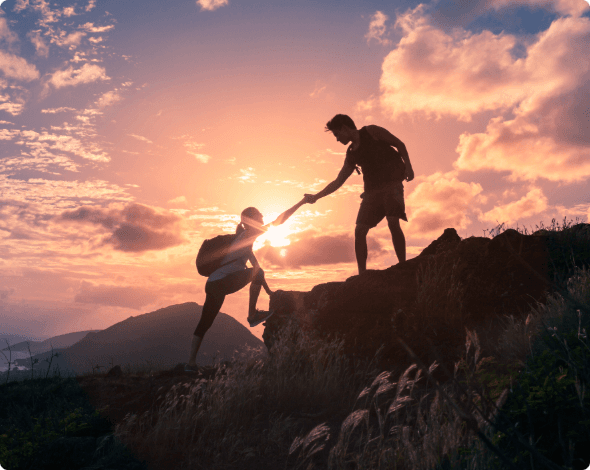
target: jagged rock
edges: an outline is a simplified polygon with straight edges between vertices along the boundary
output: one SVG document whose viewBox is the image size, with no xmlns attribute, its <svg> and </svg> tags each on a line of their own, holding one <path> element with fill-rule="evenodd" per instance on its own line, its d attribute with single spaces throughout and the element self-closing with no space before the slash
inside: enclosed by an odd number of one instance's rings
<svg viewBox="0 0 590 470">
<path fill-rule="evenodd" d="M 345 281 L 317 285 L 309 292 L 278 292 L 271 296 L 270 307 L 276 312 L 265 324 L 263 339 L 269 350 L 289 317 L 303 330 L 312 330 L 324 336 L 341 335 L 345 340 L 347 351 L 371 358 L 381 346 L 383 365 L 391 367 L 408 360 L 407 353 L 397 339 L 402 338 L 427 364 L 444 356 L 451 371 L 465 340 L 465 328 L 480 330 L 480 337 L 491 342 L 499 329 L 499 318 L 503 315 L 527 315 L 532 305 L 544 301 L 546 294 L 552 290 L 553 267 L 563 245 L 560 240 L 574 238 L 586 262 L 590 261 L 589 245 L 590 231 L 588 224 L 580 224 L 565 231 L 546 234 L 524 235 L 514 230 L 507 230 L 494 238 L 472 237 L 461 240 L 454 229 L 447 229 L 417 257 L 384 270 L 369 270 L 361 276 L 353 276 Z"/>
<path fill-rule="evenodd" d="M 118 365 L 116 365 L 107 372 L 106 376 L 109 377 L 121 377 L 123 373 L 121 367 Z"/>
<path fill-rule="evenodd" d="M 457 244 L 461 242 L 461 239 L 454 228 L 446 228 L 440 238 L 435 240 L 417 256 L 421 257 L 435 255 L 439 253 L 453 249 Z"/>
</svg>

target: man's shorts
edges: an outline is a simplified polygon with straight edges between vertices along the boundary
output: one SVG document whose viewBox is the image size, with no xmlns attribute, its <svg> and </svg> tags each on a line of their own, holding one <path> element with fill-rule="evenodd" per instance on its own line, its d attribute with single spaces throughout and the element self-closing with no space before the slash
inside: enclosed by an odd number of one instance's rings
<svg viewBox="0 0 590 470">
<path fill-rule="evenodd" d="M 402 181 L 396 181 L 387 184 L 385 187 L 379 189 L 367 191 L 361 195 L 362 200 L 357 217 L 356 224 L 368 226 L 372 228 L 376 226 L 385 217 L 393 217 L 407 221 L 407 217 L 405 213 L 404 192 Z"/>
</svg>

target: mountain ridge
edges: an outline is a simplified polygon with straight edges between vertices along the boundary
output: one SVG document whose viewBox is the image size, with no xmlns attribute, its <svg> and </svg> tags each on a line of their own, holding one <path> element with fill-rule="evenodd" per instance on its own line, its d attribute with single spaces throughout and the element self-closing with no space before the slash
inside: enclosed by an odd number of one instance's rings
<svg viewBox="0 0 590 470">
<path fill-rule="evenodd" d="M 53 349 L 59 356 L 52 359 L 52 369 L 59 368 L 60 371 L 70 371 L 77 374 L 91 371 L 98 366 L 103 370 L 115 365 L 154 366 L 159 368 L 172 367 L 180 362 L 185 362 L 188 357 L 192 335 L 200 317 L 202 307 L 193 301 L 170 306 L 150 312 L 128 318 L 98 332 L 90 332 L 70 347 Z M 217 359 L 227 358 L 244 349 L 261 347 L 263 343 L 231 316 L 220 312 L 205 339 L 196 361 L 203 365 L 210 365 Z M 31 357 L 41 363 L 50 359 L 50 351 Z M 17 359 L 16 364 L 20 366 L 30 366 L 30 359 Z M 48 367 L 43 364 L 40 368 Z"/>
</svg>

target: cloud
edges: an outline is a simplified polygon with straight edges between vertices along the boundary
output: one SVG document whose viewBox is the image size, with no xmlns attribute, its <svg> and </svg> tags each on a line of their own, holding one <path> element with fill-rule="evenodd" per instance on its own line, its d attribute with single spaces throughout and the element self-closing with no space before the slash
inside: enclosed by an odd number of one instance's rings
<svg viewBox="0 0 590 470">
<path fill-rule="evenodd" d="M 43 109 L 42 108 L 41 113 L 46 114 L 53 114 L 62 112 L 75 111 L 77 110 L 75 108 L 67 107 L 60 107 L 58 108 L 51 108 Z"/>
<path fill-rule="evenodd" d="M 47 58 L 49 54 L 49 47 L 45 43 L 42 38 L 39 30 L 27 33 L 27 36 L 35 47 L 37 55 L 43 57 Z"/>
<path fill-rule="evenodd" d="M 0 95 L 0 110 L 6 111 L 6 112 L 15 116 L 20 114 L 24 109 L 24 102 L 17 99 L 17 102 L 10 101 L 11 97 L 8 95 Z"/>
<path fill-rule="evenodd" d="M 107 76 L 104 68 L 94 64 L 85 63 L 80 69 L 75 69 L 71 66 L 64 70 L 56 71 L 51 77 L 49 81 L 55 88 L 61 88 L 67 86 L 75 86 L 81 84 L 90 83 L 102 80 L 110 80 L 110 77 Z"/>
<path fill-rule="evenodd" d="M 88 4 L 86 5 L 85 10 L 87 12 L 91 11 L 95 6 L 96 4 L 96 0 L 89 0 Z"/>
<path fill-rule="evenodd" d="M 314 91 L 308 96 L 313 97 L 318 96 L 318 95 L 326 90 L 327 86 L 322 84 L 318 82 L 316 82 L 316 87 L 315 85 Z"/>
<path fill-rule="evenodd" d="M 273 247 L 267 244 L 256 252 L 256 256 L 275 266 L 283 268 L 299 268 L 303 266 L 317 266 L 327 264 L 349 263 L 356 262 L 356 256 L 354 250 L 354 236 L 351 232 L 322 235 L 317 230 L 307 230 L 290 236 L 291 244 L 283 247 Z M 387 253 L 376 239 L 369 235 L 367 242 L 370 257 Z"/>
<path fill-rule="evenodd" d="M 15 133 L 11 133 L 10 138 L 21 137 L 15 143 L 26 147 L 30 153 L 41 152 L 52 150 L 59 150 L 69 152 L 85 159 L 97 162 L 110 162 L 110 157 L 94 144 L 87 144 L 80 140 L 69 135 L 61 135 L 44 131 L 41 133 L 31 130 L 22 130 Z"/>
<path fill-rule="evenodd" d="M 204 10 L 209 11 L 213 11 L 219 8 L 228 4 L 230 2 L 227 0 L 197 0 L 196 4 L 200 6 L 202 11 Z"/>
<path fill-rule="evenodd" d="M 80 27 L 80 28 L 92 33 L 100 33 L 109 31 L 113 29 L 114 29 L 114 25 L 100 26 L 96 26 L 92 23 L 88 22 L 81 26 Z"/>
<path fill-rule="evenodd" d="M 108 285 L 99 285 L 95 286 L 88 283 L 84 283 L 79 292 L 73 300 L 78 303 L 95 304 L 109 306 L 115 306 L 134 309 L 138 310 L 158 299 L 158 297 L 153 290 L 133 287 L 123 287 Z"/>
<path fill-rule="evenodd" d="M 256 180 L 256 175 L 253 168 L 250 167 L 245 169 L 240 169 L 241 176 L 237 176 L 236 179 L 237 179 L 242 183 L 254 183 Z"/>
<path fill-rule="evenodd" d="M 25 59 L 4 51 L 0 50 L 0 71 L 2 71 L 7 78 L 11 78 L 28 82 L 39 78 L 39 73 L 37 69 L 34 65 L 28 63 Z"/>
<path fill-rule="evenodd" d="M 212 158 L 208 155 L 200 152 L 200 149 L 206 145 L 196 141 L 189 135 L 183 135 L 178 137 L 173 137 L 174 140 L 183 140 L 183 146 L 185 147 L 187 154 L 194 156 L 197 160 L 203 163 L 206 163 Z"/>
<path fill-rule="evenodd" d="M 419 112 L 432 116 L 452 115 L 468 121 L 473 114 L 483 111 L 508 107 L 525 98 L 531 87 L 538 85 L 547 88 L 546 77 L 530 74 L 522 60 L 515 60 L 510 53 L 517 41 L 514 36 L 502 34 L 495 35 L 489 31 L 474 34 L 458 28 L 449 34 L 432 26 L 424 12 L 424 4 L 397 18 L 396 26 L 402 30 L 403 36 L 394 50 L 387 55 L 382 65 L 383 73 L 380 81 L 381 95 L 381 106 L 395 118 L 403 114 Z M 523 81 L 529 82 L 523 87 Z"/>
<path fill-rule="evenodd" d="M 190 154 L 193 156 L 199 161 L 202 163 L 207 163 L 211 158 L 210 156 L 206 154 L 196 153 L 188 151 L 186 152 Z"/>
<path fill-rule="evenodd" d="M 375 15 L 372 15 L 369 27 L 369 30 L 365 36 L 366 37 L 368 45 L 373 38 L 377 43 L 385 45 L 390 44 L 390 41 L 384 37 L 386 30 L 385 22 L 390 18 L 380 11 L 376 11 Z"/>
<path fill-rule="evenodd" d="M 0 16 L 0 39 L 5 40 L 8 44 L 12 44 L 18 41 L 18 36 L 13 32 L 9 28 L 7 20 L 4 16 Z"/>
<path fill-rule="evenodd" d="M 483 189 L 480 184 L 462 182 L 458 180 L 455 174 L 451 173 L 444 174 L 440 173 L 434 173 L 420 182 L 406 200 L 409 218 L 408 233 L 414 236 L 423 238 L 440 235 L 440 231 L 450 227 L 461 229 L 465 228 L 470 222 L 468 214 L 480 200 L 480 194 Z"/>
<path fill-rule="evenodd" d="M 480 216 L 480 220 L 509 224 L 529 217 L 541 213 L 546 210 L 548 206 L 546 197 L 540 188 L 533 188 L 524 196 L 520 199 L 504 205 L 498 206 L 484 213 Z"/>
<path fill-rule="evenodd" d="M 153 142 L 146 138 L 145 137 L 133 134 L 128 134 L 128 136 L 130 136 L 138 140 L 151 144 L 153 144 Z"/>
<path fill-rule="evenodd" d="M 51 42 L 61 47 L 68 47 L 71 49 L 75 49 L 76 46 L 80 45 L 82 38 L 86 36 L 87 33 L 82 31 L 76 31 L 68 34 L 64 31 L 60 31 L 59 35 L 55 35 L 51 38 Z"/>
<path fill-rule="evenodd" d="M 68 17 L 76 15 L 74 7 L 64 7 L 64 9 L 62 13 L 65 17 Z"/>
<path fill-rule="evenodd" d="M 186 204 L 187 202 L 187 200 L 185 196 L 180 196 L 178 197 L 167 201 L 169 205 L 170 204 L 175 204 L 173 205 L 180 204 Z"/>
<path fill-rule="evenodd" d="M 527 96 L 514 109 L 514 116 L 511 120 L 500 116 L 489 121 L 485 132 L 461 135 L 457 150 L 460 155 L 454 166 L 458 169 L 473 171 L 485 169 L 510 172 L 512 179 L 522 179 L 532 181 L 543 178 L 553 181 L 571 182 L 586 179 L 590 174 L 590 63 L 587 52 L 590 47 L 590 19 L 570 17 L 556 20 L 528 50 L 524 62 L 531 75 L 545 77 L 543 86 L 533 86 L 533 81 L 524 81 L 521 86 L 527 90 Z"/>
<path fill-rule="evenodd" d="M 133 203 L 123 208 L 104 209 L 99 207 L 83 206 L 75 210 L 63 212 L 59 218 L 60 221 L 85 223 L 101 227 L 111 233 L 102 239 L 103 244 L 111 245 L 115 250 L 127 252 L 142 252 L 152 250 L 161 250 L 182 244 L 185 240 L 180 235 L 180 217 L 148 206 Z"/>
<path fill-rule="evenodd" d="M 315 266 L 329 264 L 356 262 L 354 247 L 354 236 L 351 232 L 322 235 L 316 230 L 307 230 L 290 236 L 291 244 L 283 247 L 274 247 L 266 245 L 256 252 L 256 256 L 275 266 L 286 268 L 298 268 L 302 266 Z M 386 253 L 376 239 L 370 236 L 367 240 L 369 249 L 369 256 L 373 256 Z"/>
<path fill-rule="evenodd" d="M 471 171 L 485 170 L 508 171 L 513 179 L 535 180 L 542 177 L 554 181 L 575 181 L 590 177 L 590 61 L 587 52 L 590 48 L 590 18 L 572 16 L 555 19 L 547 30 L 525 40 L 511 35 L 486 31 L 476 34 L 457 28 L 448 33 L 433 26 L 422 5 L 398 17 L 396 24 L 403 32 L 403 37 L 384 61 L 381 82 L 381 105 L 394 119 L 404 114 L 420 113 L 437 118 L 447 114 L 468 121 L 476 113 L 493 110 L 498 113 L 488 124 L 485 132 L 462 134 L 457 149 L 459 156 L 454 168 Z M 515 46 L 524 47 L 526 53 L 514 55 Z"/>
</svg>

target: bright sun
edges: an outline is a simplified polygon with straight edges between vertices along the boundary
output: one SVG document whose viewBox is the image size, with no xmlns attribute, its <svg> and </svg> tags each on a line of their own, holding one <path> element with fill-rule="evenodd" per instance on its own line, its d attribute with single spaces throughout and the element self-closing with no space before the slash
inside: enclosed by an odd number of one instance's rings
<svg viewBox="0 0 590 470">
<path fill-rule="evenodd" d="M 257 238 L 253 246 L 254 250 L 258 250 L 268 242 L 273 247 L 282 247 L 290 245 L 290 241 L 287 237 L 297 231 L 291 226 L 292 220 L 289 220 L 280 226 L 270 226 L 267 231 L 267 232 Z M 264 217 L 266 223 L 275 220 L 279 213 L 271 213 Z"/>
</svg>

